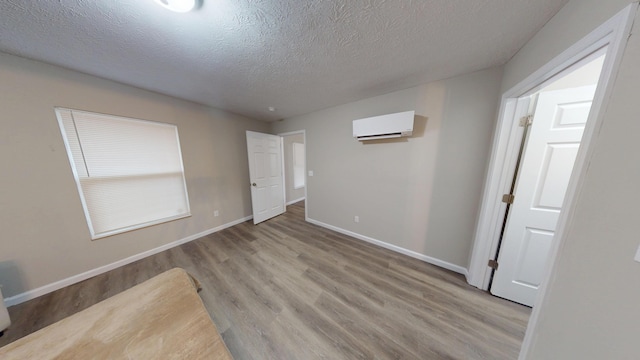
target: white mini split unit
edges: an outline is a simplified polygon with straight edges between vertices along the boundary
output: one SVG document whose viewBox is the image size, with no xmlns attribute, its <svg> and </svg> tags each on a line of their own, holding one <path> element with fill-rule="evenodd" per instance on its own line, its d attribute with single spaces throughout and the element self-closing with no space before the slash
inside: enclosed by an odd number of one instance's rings
<svg viewBox="0 0 640 360">
<path fill-rule="evenodd" d="M 403 112 L 366 118 L 353 121 L 353 136 L 361 141 L 383 139 L 411 136 L 413 131 L 415 111 L 407 111 Z"/>
</svg>

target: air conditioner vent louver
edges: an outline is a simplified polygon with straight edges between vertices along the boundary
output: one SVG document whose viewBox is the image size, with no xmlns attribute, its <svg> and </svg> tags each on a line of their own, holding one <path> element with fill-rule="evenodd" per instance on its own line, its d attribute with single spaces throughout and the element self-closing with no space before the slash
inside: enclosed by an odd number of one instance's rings
<svg viewBox="0 0 640 360">
<path fill-rule="evenodd" d="M 366 118 L 353 121 L 353 136 L 361 141 L 372 140 L 395 138 L 408 136 L 412 136 L 415 115 L 415 111 L 407 111 L 403 112 Z"/>
</svg>

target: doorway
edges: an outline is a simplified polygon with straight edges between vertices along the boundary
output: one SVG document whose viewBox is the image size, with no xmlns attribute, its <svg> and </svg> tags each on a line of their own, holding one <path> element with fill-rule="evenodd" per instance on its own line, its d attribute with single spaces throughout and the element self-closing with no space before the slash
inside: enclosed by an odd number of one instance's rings
<svg viewBox="0 0 640 360">
<path fill-rule="evenodd" d="M 547 283 L 555 266 L 556 256 L 568 229 L 567 225 L 576 205 L 576 193 L 581 186 L 593 148 L 591 144 L 603 116 L 605 104 L 613 86 L 613 81 L 629 35 L 632 23 L 635 7 L 630 5 L 622 11 L 503 94 L 495 134 L 476 231 L 467 279 L 468 283 L 481 289 L 488 291 L 493 272 L 490 261 L 497 259 L 499 240 L 504 229 L 504 219 L 508 217 L 506 204 L 502 202 L 503 195 L 511 193 L 515 166 L 519 157 L 521 140 L 525 129 L 519 126 L 519 119 L 528 116 L 535 105 L 531 97 L 561 78 L 574 71 L 576 67 L 595 56 L 600 51 L 606 55 L 579 148 L 575 157 L 575 164 L 569 178 L 553 237 L 548 253 L 548 259 L 541 272 L 537 274 L 541 282 L 535 298 L 539 299 L 544 297 Z M 538 312 L 534 305 L 529 327 L 536 326 Z M 531 338 L 525 336 L 525 348 Z"/>
<path fill-rule="evenodd" d="M 307 187 L 306 168 L 306 135 L 305 130 L 275 135 L 250 131 L 246 131 L 249 170 L 253 218 L 254 225 L 267 220 L 287 211 L 287 206 L 298 202 L 305 210 L 305 220 L 306 218 L 306 191 Z"/>
<path fill-rule="evenodd" d="M 283 155 L 285 191 L 285 202 L 287 206 L 302 201 L 306 199 L 306 156 L 305 131 L 295 131 L 278 135 L 282 137 L 283 151 Z"/>
<path fill-rule="evenodd" d="M 533 307 L 544 272 L 569 183 L 606 55 L 606 48 L 599 50 L 572 66 L 546 86 L 530 95 L 522 96 L 517 100 L 524 104 L 529 103 L 530 113 L 519 119 L 514 119 L 522 129 L 518 156 L 514 167 L 511 171 L 513 175 L 510 192 L 504 196 L 505 212 L 489 287 L 491 294 Z"/>
</svg>

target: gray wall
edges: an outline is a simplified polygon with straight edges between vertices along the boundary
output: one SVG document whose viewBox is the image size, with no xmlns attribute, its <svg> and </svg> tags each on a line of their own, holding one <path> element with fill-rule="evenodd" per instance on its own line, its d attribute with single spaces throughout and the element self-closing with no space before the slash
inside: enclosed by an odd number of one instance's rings
<svg viewBox="0 0 640 360">
<path fill-rule="evenodd" d="M 466 268 L 473 236 L 499 97 L 499 89 L 502 71 L 499 67 L 347 104 L 274 123 L 272 130 L 276 133 L 306 129 L 307 169 L 314 171 L 314 176 L 307 178 L 307 215 L 312 219 L 366 236 L 452 264 Z M 416 110 L 414 135 L 409 138 L 363 143 L 352 138 L 352 120 L 408 110 Z M 356 215 L 360 217 L 360 223 L 353 222 Z"/>
<path fill-rule="evenodd" d="M 251 214 L 250 195 L 247 185 L 248 172 L 245 130 L 268 131 L 269 125 L 203 106 L 108 81 L 50 65 L 0 53 L 0 107 L 3 111 L 0 126 L 0 162 L 2 169 L 0 180 L 0 227 L 2 234 L 0 245 L 0 282 L 3 286 L 3 296 L 10 297 L 70 277 L 247 216 Z M 192 215 L 191 217 L 92 241 L 89 232 L 54 111 L 54 106 L 59 106 L 176 124 L 179 131 Z M 220 217 L 213 217 L 213 210 L 220 210 Z"/>
<path fill-rule="evenodd" d="M 285 184 L 286 202 L 288 203 L 295 200 L 300 199 L 305 197 L 305 188 L 294 189 L 293 176 L 293 155 L 292 144 L 295 142 L 304 144 L 304 135 L 300 133 L 300 134 L 289 135 L 283 137 L 284 158 L 285 174 Z"/>
<path fill-rule="evenodd" d="M 559 252 L 546 295 L 539 304 L 539 320 L 532 328 L 532 346 L 524 358 L 531 359 L 638 359 L 637 336 L 640 332 L 640 313 L 637 307 L 640 302 L 640 288 L 638 280 L 640 264 L 632 260 L 640 241 L 638 234 L 638 205 L 640 201 L 640 168 L 638 164 L 640 124 L 640 104 L 638 97 L 640 86 L 640 38 L 636 32 L 640 18 L 636 17 L 634 34 L 630 38 L 619 72 L 616 76 L 612 95 L 605 110 L 601 128 L 596 130 L 593 152 L 582 188 L 577 192 L 577 205 L 569 224 L 568 234 Z M 628 0 L 572 0 L 506 65 L 503 89 L 508 89 L 629 4 Z"/>
</svg>

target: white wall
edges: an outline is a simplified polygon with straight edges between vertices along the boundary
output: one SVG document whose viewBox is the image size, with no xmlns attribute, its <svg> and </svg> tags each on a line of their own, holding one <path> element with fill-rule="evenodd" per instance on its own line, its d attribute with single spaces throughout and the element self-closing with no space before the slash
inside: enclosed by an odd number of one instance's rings
<svg viewBox="0 0 640 360">
<path fill-rule="evenodd" d="M 501 75 L 501 68 L 495 68 L 347 104 L 274 123 L 272 130 L 276 133 L 306 129 L 307 169 L 314 171 L 314 176 L 308 178 L 307 191 L 308 215 L 311 219 L 378 240 L 452 264 L 461 269 L 467 265 L 495 119 Z M 409 138 L 363 143 L 352 138 L 352 120 L 408 110 L 416 110 L 414 135 Z M 356 215 L 360 217 L 360 223 L 353 222 Z"/>
<path fill-rule="evenodd" d="M 248 172 L 245 130 L 266 131 L 270 125 L 207 107 L 127 86 L 50 65 L 0 53 L 0 107 L 2 114 L 0 125 L 0 162 L 2 169 L 0 180 L 0 279 L 4 296 L 9 297 L 43 286 L 213 228 L 251 214 L 250 195 L 247 185 Z M 179 131 L 192 216 L 187 218 L 92 241 L 89 232 L 54 111 L 54 106 L 59 106 L 176 124 Z M 220 217 L 212 216 L 215 209 L 220 211 Z"/>
<path fill-rule="evenodd" d="M 637 307 L 640 302 L 640 287 L 638 283 L 640 264 L 632 260 L 640 241 L 637 227 L 638 215 L 640 168 L 637 156 L 640 152 L 640 143 L 637 138 L 640 133 L 640 102 L 638 98 L 640 86 L 640 38 L 636 31 L 640 20 L 637 16 L 634 33 L 630 38 L 600 129 L 596 130 L 593 153 L 582 188 L 578 191 L 576 209 L 569 223 L 568 234 L 559 252 L 557 262 L 545 296 L 539 304 L 539 321 L 534 325 L 531 349 L 524 357 L 528 359 L 638 359 L 637 336 L 640 332 L 640 313 Z M 508 89 L 629 4 L 626 0 L 571 0 L 506 66 L 502 89 Z"/>
</svg>

